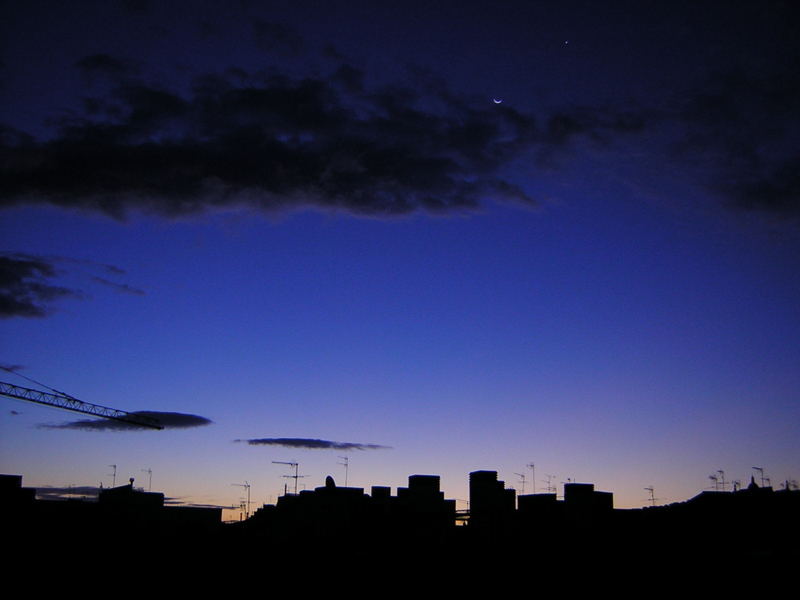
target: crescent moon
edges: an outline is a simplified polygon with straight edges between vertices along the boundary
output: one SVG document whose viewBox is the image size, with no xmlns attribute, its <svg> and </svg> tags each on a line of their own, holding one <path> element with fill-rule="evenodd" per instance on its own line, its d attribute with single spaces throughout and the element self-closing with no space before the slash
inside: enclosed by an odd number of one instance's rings
<svg viewBox="0 0 800 600">
<path fill-rule="evenodd" d="M 500 104 L 504 101 L 501 99 L 493 99 L 493 102 L 496 104 Z"/>
</svg>

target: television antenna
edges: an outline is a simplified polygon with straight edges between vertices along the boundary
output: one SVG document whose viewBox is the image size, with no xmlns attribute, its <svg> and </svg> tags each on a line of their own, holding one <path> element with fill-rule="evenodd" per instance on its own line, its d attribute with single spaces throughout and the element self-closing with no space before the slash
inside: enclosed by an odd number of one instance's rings
<svg viewBox="0 0 800 600">
<path fill-rule="evenodd" d="M 719 474 L 720 479 L 720 483 L 722 491 L 725 491 L 726 489 L 725 475 L 723 470 L 720 469 L 715 472 Z"/>
<path fill-rule="evenodd" d="M 149 477 L 148 490 L 149 493 L 151 491 L 152 477 L 152 471 L 149 467 L 148 469 L 142 469 L 141 471 L 145 473 L 148 473 Z"/>
<path fill-rule="evenodd" d="M 251 486 L 247 480 L 244 484 L 233 483 L 232 486 L 236 486 L 245 488 L 247 497 L 245 515 L 245 519 L 248 519 L 250 515 L 250 508 L 251 504 L 250 495 L 250 490 Z"/>
<path fill-rule="evenodd" d="M 345 486 L 343 487 L 348 487 L 348 479 L 349 461 L 349 457 L 347 456 L 341 456 L 338 458 L 340 458 L 345 462 L 339 463 L 337 464 L 342 465 L 345 467 Z"/>
<path fill-rule="evenodd" d="M 530 463 L 526 465 L 526 466 L 532 470 L 532 479 L 531 477 L 532 485 L 532 493 L 534 494 L 536 493 L 535 482 L 535 465 L 534 463 Z"/>
<path fill-rule="evenodd" d="M 760 467 L 755 467 L 755 466 L 751 468 L 760 474 L 761 488 L 766 487 L 766 480 L 765 475 L 764 468 Z"/>
<path fill-rule="evenodd" d="M 298 491 L 298 479 L 305 477 L 305 475 L 301 476 L 298 474 L 299 464 L 298 462 L 286 461 L 272 461 L 273 464 L 280 464 L 287 465 L 294 468 L 294 475 L 283 475 L 284 478 L 289 478 L 294 479 L 294 494 L 297 495 Z"/>
<path fill-rule="evenodd" d="M 515 473 L 517 472 L 513 473 L 516 475 L 520 478 L 521 484 L 521 490 L 520 494 L 524 496 L 525 490 L 525 477 L 526 477 L 524 473 Z"/>
</svg>

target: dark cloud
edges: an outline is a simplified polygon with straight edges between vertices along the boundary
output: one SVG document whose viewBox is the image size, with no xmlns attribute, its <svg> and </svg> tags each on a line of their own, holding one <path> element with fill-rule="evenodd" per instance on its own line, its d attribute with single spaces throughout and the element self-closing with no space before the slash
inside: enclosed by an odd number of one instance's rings
<svg viewBox="0 0 800 600">
<path fill-rule="evenodd" d="M 198 427 L 213 424 L 211 420 L 201 416 L 183 413 L 152 411 L 135 411 L 130 414 L 151 418 L 155 420 L 166 429 L 177 429 Z M 84 419 L 60 424 L 41 424 L 39 428 L 52 429 L 67 429 L 113 431 L 145 430 L 149 428 L 125 422 L 107 419 Z"/>
<path fill-rule="evenodd" d="M 266 52 L 293 55 L 300 53 L 304 46 L 304 42 L 302 38 L 295 30 L 280 23 L 270 22 L 259 19 L 255 19 L 252 24 L 253 33 L 257 46 Z"/>
<path fill-rule="evenodd" d="M 145 291 L 131 286 L 127 284 L 117 283 L 98 276 L 93 276 L 92 280 L 98 283 L 116 290 L 123 293 L 134 295 L 145 295 Z"/>
<path fill-rule="evenodd" d="M 206 39 L 218 36 L 221 34 L 222 30 L 218 23 L 213 22 L 208 20 L 203 19 L 198 22 L 197 26 L 201 37 L 201 38 Z"/>
<path fill-rule="evenodd" d="M 788 56 L 781 64 L 738 65 L 660 98 L 661 105 L 559 106 L 536 117 L 517 110 L 509 103 L 475 102 L 452 92 L 439 76 L 413 68 L 405 85 L 370 87 L 365 73 L 345 61 L 333 66 L 329 76 L 295 78 L 276 72 L 248 72 L 238 69 L 195 77 L 189 90 L 180 92 L 127 76 L 101 95 L 85 99 L 84 111 L 57 118 L 55 136 L 44 141 L 7 127 L 0 130 L 0 207 L 41 203 L 106 214 L 121 220 L 134 210 L 171 218 L 224 209 L 244 208 L 267 213 L 309 207 L 366 216 L 391 217 L 420 212 L 439 214 L 471 212 L 492 200 L 535 206 L 531 193 L 504 174 L 528 159 L 527 182 L 535 180 L 535 168 L 551 167 L 586 142 L 603 148 L 627 136 L 638 136 L 658 158 L 668 143 L 679 168 L 733 207 L 793 218 L 800 216 L 799 153 L 793 141 L 800 137 L 800 60 Z M 280 24 L 258 21 L 252 25 L 260 38 L 298 49 L 297 35 Z M 126 63 L 99 53 L 80 60 L 80 68 L 121 72 Z"/>
<path fill-rule="evenodd" d="M 121 0 L 120 5 L 127 11 L 132 14 L 139 15 L 143 15 L 149 13 L 151 9 L 151 4 L 150 0 Z"/>
<path fill-rule="evenodd" d="M 797 174 L 800 163 L 800 148 L 796 142 L 800 137 L 800 38 L 797 34 L 797 7 L 789 2 L 732 3 L 729 10 L 718 12 L 720 35 L 714 40 L 719 47 L 700 80 L 691 88 L 677 86 L 667 115 L 680 140 L 671 148 L 679 164 L 732 208 L 759 213 L 787 221 L 800 221 L 800 181 Z"/>
<path fill-rule="evenodd" d="M 362 92 L 364 88 L 364 72 L 347 64 L 342 64 L 333 75 L 333 81 L 342 86 L 343 89 L 349 92 L 356 93 Z"/>
<path fill-rule="evenodd" d="M 800 154 L 796 157 L 788 158 L 781 164 L 760 170 L 736 182 L 722 185 L 720 189 L 732 198 L 732 206 L 747 210 L 757 210 L 781 217 L 796 219 L 800 218 Z"/>
<path fill-rule="evenodd" d="M 81 292 L 51 283 L 59 275 L 51 261 L 42 257 L 16 253 L 2 253 L 0 257 L 0 318 L 21 317 L 43 317 L 50 313 L 50 304 L 57 300 L 67 297 L 82 297 Z"/>
<path fill-rule="evenodd" d="M 391 447 L 382 445 L 347 442 L 339 442 L 319 439 L 299 438 L 258 438 L 244 440 L 238 439 L 234 442 L 245 442 L 250 445 L 268 445 L 292 448 L 309 449 L 362 450 L 367 450 L 390 449 Z"/>
<path fill-rule="evenodd" d="M 133 74 L 136 70 L 133 64 L 126 60 L 116 58 L 104 53 L 99 53 L 86 56 L 76 62 L 75 66 L 87 75 L 108 77 L 113 79 L 120 78 Z"/>
<path fill-rule="evenodd" d="M 322 55 L 327 58 L 338 61 L 344 60 L 345 56 L 331 43 L 326 43 L 322 49 Z"/>
<path fill-rule="evenodd" d="M 800 150 L 797 145 L 800 134 L 800 57 L 758 72 L 738 68 L 714 76 L 702 89 L 688 96 L 674 116 L 678 124 L 684 126 L 684 132 L 673 150 L 674 156 L 700 165 L 704 184 L 724 198 L 729 205 L 741 209 L 759 211 L 786 218 L 797 219 L 800 215 Z"/>
<path fill-rule="evenodd" d="M 417 211 L 440 213 L 471 211 L 490 199 L 536 204 L 521 188 L 498 174 L 501 169 L 539 143 L 558 143 L 573 135 L 539 135 L 533 118 L 508 107 L 488 103 L 476 106 L 441 90 L 422 95 L 409 86 L 364 90 L 362 73 L 346 65 L 329 78 L 294 79 L 280 75 L 229 73 L 198 78 L 187 96 L 140 82 L 126 81 L 104 97 L 91 99 L 91 111 L 59 119 L 56 137 L 42 142 L 17 132 L 4 136 L 0 151 L 0 206 L 46 202 L 65 207 L 104 213 L 122 220 L 133 209 L 170 217 L 195 214 L 221 207 L 247 206 L 265 212 L 312 206 L 370 216 L 404 215 Z"/>
<path fill-rule="evenodd" d="M 688 172 L 732 207 L 790 217 L 800 216 L 797 163 L 800 57 L 794 3 L 734 3 L 721 12 L 710 6 L 692 7 L 692 19 L 678 32 L 665 20 L 669 40 L 680 39 L 701 22 L 696 64 L 683 64 L 686 50 L 659 53 L 665 58 L 649 67 L 658 89 L 645 76 L 635 111 L 621 105 L 538 108 L 537 118 L 504 104 L 475 103 L 447 90 L 437 78 L 413 73 L 406 84 L 378 88 L 337 49 L 325 44 L 322 51 L 328 74 L 302 78 L 240 70 L 197 77 L 190 89 L 171 89 L 137 76 L 136 64 L 102 52 L 86 56 L 75 64 L 84 74 L 109 78 L 103 93 L 85 98 L 82 110 L 52 120 L 53 136 L 40 139 L 0 125 L 0 207 L 45 203 L 123 218 L 134 210 L 172 218 L 239 206 L 265 213 L 310 207 L 359 215 L 389 217 L 419 212 L 443 214 L 473 211 L 488 201 L 501 200 L 536 205 L 531 193 L 507 175 L 525 156 L 529 169 L 515 171 L 529 182 L 535 181 L 535 169 L 549 166 L 583 140 L 605 145 L 624 135 L 642 134 L 651 160 L 663 161 L 663 146 L 680 138 L 672 150 L 681 177 Z M 256 18 L 246 23 L 258 46 L 288 66 L 308 47 L 296 30 L 278 22 Z M 612 70 L 604 88 L 637 98 L 633 81 L 614 79 Z M 203 35 L 216 35 L 220 23 L 197 13 Z M 129 11 L 147 11 L 147 2 L 123 2 Z"/>
<path fill-rule="evenodd" d="M 34 139 L 31 135 L 0 123 L 0 148 L 20 146 L 24 146 L 34 143 Z"/>
<path fill-rule="evenodd" d="M 577 140 L 585 140 L 597 146 L 607 146 L 621 136 L 642 133 L 647 127 L 650 111 L 642 108 L 600 108 L 585 106 L 563 108 L 553 112 L 544 119 L 536 154 L 538 165 L 553 166 L 559 156 L 572 150 L 571 145 Z"/>
<path fill-rule="evenodd" d="M 644 116 L 642 112 L 632 110 L 624 111 L 586 107 L 577 107 L 571 110 L 556 112 L 547 118 L 544 137 L 547 147 L 560 146 L 579 136 L 586 136 L 597 142 L 608 142 L 612 134 L 641 132 L 645 127 Z"/>
</svg>

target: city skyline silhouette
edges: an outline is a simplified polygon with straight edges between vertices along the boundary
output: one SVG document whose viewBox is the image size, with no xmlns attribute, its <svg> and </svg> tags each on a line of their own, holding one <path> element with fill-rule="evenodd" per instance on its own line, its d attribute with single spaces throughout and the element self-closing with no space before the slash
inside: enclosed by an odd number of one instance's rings
<svg viewBox="0 0 800 600">
<path fill-rule="evenodd" d="M 760 487 L 753 476 L 746 487 L 730 491 L 705 491 L 686 501 L 637 509 L 615 509 L 611 492 L 596 490 L 592 483 L 567 482 L 562 496 L 549 492 L 519 495 L 498 478 L 497 471 L 476 471 L 469 473 L 469 509 L 457 510 L 455 500 L 446 498 L 437 475 L 410 474 L 407 486 L 398 486 L 394 495 L 388 486 L 364 488 L 340 486 L 328 475 L 323 486 L 282 495 L 275 504 L 264 504 L 238 521 L 223 523 L 221 507 L 170 506 L 162 493 L 135 489 L 133 477 L 125 484 L 100 490 L 95 501 L 40 499 L 33 488 L 24 487 L 20 475 L 0 475 L 0 508 L 16 517 L 6 526 L 6 541 L 14 556 L 20 556 L 32 541 L 48 545 L 76 537 L 99 540 L 105 532 L 114 531 L 113 538 L 104 542 L 107 553 L 127 549 L 133 566 L 157 547 L 170 547 L 174 553 L 190 552 L 210 560 L 235 547 L 263 560 L 297 555 L 309 566 L 327 557 L 330 550 L 357 559 L 383 562 L 388 560 L 431 561 L 441 566 L 468 560 L 509 565 L 531 563 L 569 567 L 608 567 L 621 561 L 629 564 L 731 566 L 743 563 L 751 568 L 789 565 L 800 553 L 795 535 L 800 521 L 800 489 Z M 724 545 L 708 544 L 708 530 L 737 527 Z"/>
</svg>

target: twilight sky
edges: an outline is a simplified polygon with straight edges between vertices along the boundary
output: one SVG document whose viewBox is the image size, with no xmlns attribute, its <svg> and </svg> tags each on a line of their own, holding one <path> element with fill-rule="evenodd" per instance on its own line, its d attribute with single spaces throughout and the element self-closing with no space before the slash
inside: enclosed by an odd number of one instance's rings
<svg viewBox="0 0 800 600">
<path fill-rule="evenodd" d="M 4 398 L 0 419 L 0 472 L 23 474 L 26 486 L 110 486 L 112 463 L 119 483 L 133 477 L 172 498 L 200 504 L 237 505 L 248 480 L 254 502 L 275 501 L 290 470 L 271 461 L 299 461 L 302 486 L 316 487 L 331 473 L 342 484 L 347 456 L 349 485 L 404 485 L 410 473 L 440 473 L 446 496 L 466 500 L 468 471 L 491 468 L 516 489 L 535 463 L 537 491 L 572 478 L 615 493 L 616 506 L 642 506 L 652 485 L 661 502 L 684 500 L 710 485 L 710 473 L 748 481 L 754 466 L 764 467 L 774 484 L 800 477 L 800 114 L 798 22 L 791 2 L 295 2 L 33 2 L 0 4 L 0 360 L 2 380 L 33 387 L 21 374 L 98 405 L 164 415 L 164 432 L 87 424 L 81 416 Z"/>
</svg>

